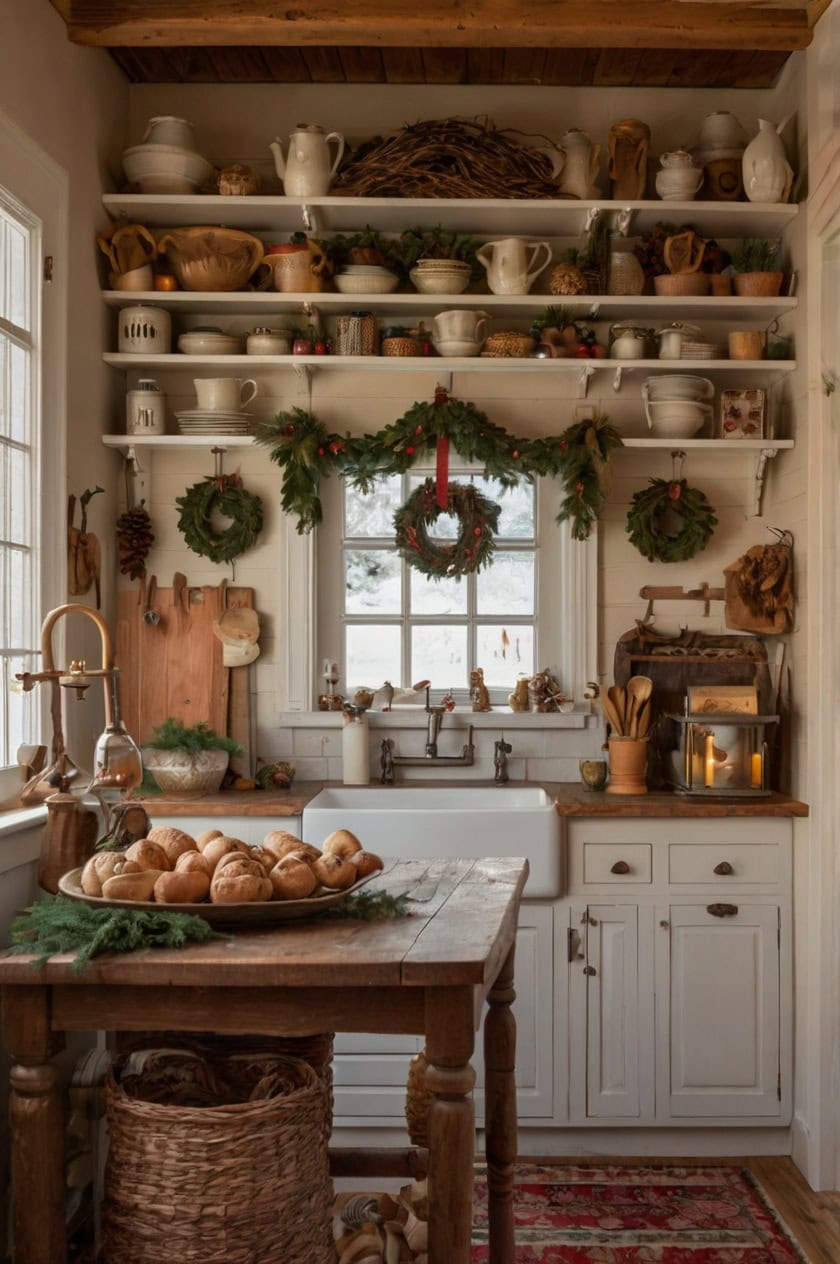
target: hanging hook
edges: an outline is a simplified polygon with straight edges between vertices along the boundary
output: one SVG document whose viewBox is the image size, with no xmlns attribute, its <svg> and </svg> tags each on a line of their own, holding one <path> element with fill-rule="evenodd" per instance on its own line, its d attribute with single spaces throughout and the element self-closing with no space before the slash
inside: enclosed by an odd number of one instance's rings
<svg viewBox="0 0 840 1264">
<path fill-rule="evenodd" d="M 671 454 L 672 462 L 672 481 L 676 482 L 680 480 L 682 476 L 682 465 L 686 458 L 686 454 L 684 450 L 672 450 Z"/>
<path fill-rule="evenodd" d="M 226 453 L 226 448 L 213 446 L 210 450 L 215 462 L 214 475 L 215 479 L 219 480 L 224 477 L 223 468 L 224 457 Z"/>
<path fill-rule="evenodd" d="M 787 529 L 780 529 L 772 526 L 768 526 L 768 530 L 775 536 L 780 544 L 786 544 L 793 548 L 794 538 L 792 532 Z"/>
</svg>

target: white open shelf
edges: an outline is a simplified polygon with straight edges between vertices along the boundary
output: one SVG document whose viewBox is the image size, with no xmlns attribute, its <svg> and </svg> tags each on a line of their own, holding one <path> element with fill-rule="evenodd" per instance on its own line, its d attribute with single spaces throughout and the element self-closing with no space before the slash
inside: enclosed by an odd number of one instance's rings
<svg viewBox="0 0 840 1264">
<path fill-rule="evenodd" d="M 255 446 L 255 439 L 249 435 L 160 435 L 152 436 L 117 434 L 102 435 L 102 442 L 107 447 L 121 449 L 136 447 L 155 449 L 222 446 L 226 448 Z M 732 440 L 693 438 L 689 439 L 625 438 L 624 449 L 640 448 L 670 450 L 681 449 L 725 450 L 729 452 L 792 449 L 795 441 L 787 439 L 748 439 Z"/>
</svg>

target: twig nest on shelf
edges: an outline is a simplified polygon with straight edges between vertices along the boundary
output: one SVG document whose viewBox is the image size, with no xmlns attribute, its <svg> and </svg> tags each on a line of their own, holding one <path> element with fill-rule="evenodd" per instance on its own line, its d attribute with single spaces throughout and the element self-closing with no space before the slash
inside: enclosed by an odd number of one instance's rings
<svg viewBox="0 0 840 1264">
<path fill-rule="evenodd" d="M 362 845 L 356 836 L 351 831 L 344 829 L 340 829 L 331 833 L 324 842 L 322 851 L 326 854 L 334 855 L 343 858 L 348 858 L 362 850 Z"/>
</svg>

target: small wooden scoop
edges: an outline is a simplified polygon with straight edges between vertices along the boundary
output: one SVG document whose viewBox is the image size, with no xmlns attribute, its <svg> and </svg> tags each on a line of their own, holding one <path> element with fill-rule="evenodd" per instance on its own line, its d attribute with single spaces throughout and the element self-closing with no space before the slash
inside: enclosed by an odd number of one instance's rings
<svg viewBox="0 0 840 1264">
<path fill-rule="evenodd" d="M 627 726 L 629 737 L 639 737 L 639 715 L 641 707 L 652 695 L 653 683 L 650 678 L 640 675 L 631 677 L 627 685 L 628 712 L 627 717 Z"/>
<path fill-rule="evenodd" d="M 615 697 L 616 686 L 611 686 L 602 697 L 605 712 L 608 720 L 616 736 L 625 736 L 624 728 L 623 705 L 620 710 Z"/>
</svg>

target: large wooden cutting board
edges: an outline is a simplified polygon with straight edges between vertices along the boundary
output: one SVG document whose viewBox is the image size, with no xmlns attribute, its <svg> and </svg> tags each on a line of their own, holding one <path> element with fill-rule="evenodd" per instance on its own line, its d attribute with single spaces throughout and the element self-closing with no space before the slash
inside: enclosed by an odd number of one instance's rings
<svg viewBox="0 0 840 1264">
<path fill-rule="evenodd" d="M 154 728 L 171 715 L 189 726 L 205 720 L 219 734 L 227 734 L 231 670 L 223 666 L 221 643 L 212 630 L 224 607 L 253 606 L 253 590 L 210 586 L 190 587 L 182 576 L 177 576 L 171 588 L 157 589 L 151 608 L 161 616 L 157 625 L 143 620 L 145 606 L 136 589 L 117 594 L 116 663 L 121 670 L 120 689 L 123 717 L 129 732 L 140 744 L 152 740 Z M 242 680 L 237 681 L 237 729 L 242 729 Z M 247 674 L 245 678 L 245 702 L 247 706 Z"/>
</svg>

